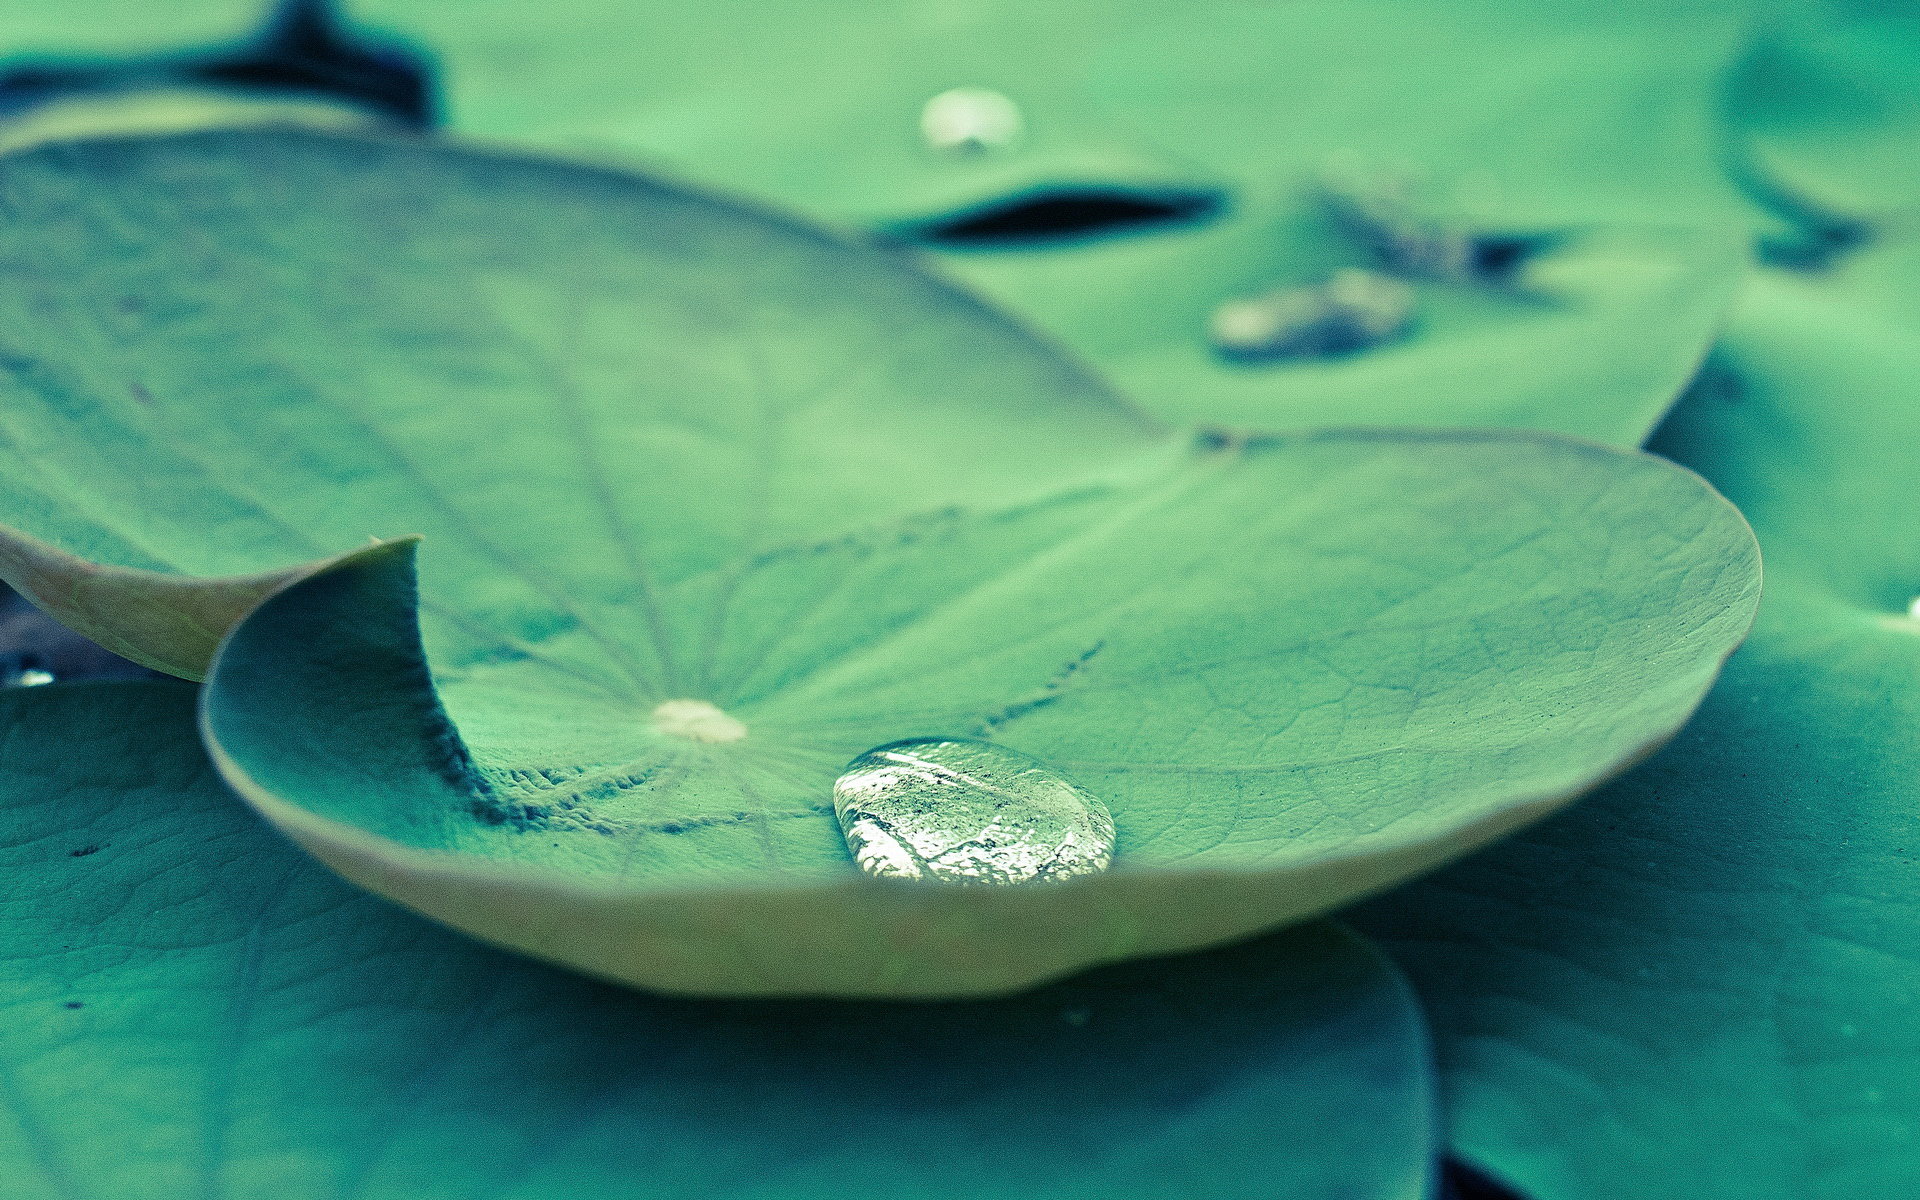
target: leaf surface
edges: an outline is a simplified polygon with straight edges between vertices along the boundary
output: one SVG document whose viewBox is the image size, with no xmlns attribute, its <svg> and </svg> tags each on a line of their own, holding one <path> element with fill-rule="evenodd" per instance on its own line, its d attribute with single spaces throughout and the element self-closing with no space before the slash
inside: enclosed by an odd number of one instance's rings
<svg viewBox="0 0 1920 1200">
<path fill-rule="evenodd" d="M 1913 148 L 1920 139 L 1920 11 L 1910 4 L 1855 4 L 1841 1 L 1793 6 L 1754 48 L 1734 82 L 1730 116 L 1749 167 L 1787 199 L 1833 219 L 1857 220 L 1910 233 L 1920 190 L 1920 171 Z"/>
<path fill-rule="evenodd" d="M 535 8 L 496 0 L 356 0 L 355 17 L 440 48 L 453 127 L 534 144 L 644 153 L 704 180 L 864 226 L 939 215 L 1050 187 L 1116 187 L 1144 192 L 1219 185 L 1250 198 L 1290 192 L 1340 157 L 1374 170 L 1428 174 L 1464 188 L 1482 219 L 1550 223 L 1752 216 L 1719 167 L 1718 99 L 1724 73 L 1743 49 L 1750 17 L 1746 3 L 1617 5 L 1574 12 L 1540 0 L 1500 0 L 1472 5 L 1347 0 L 1252 6 L 1218 0 L 1173 12 L 1140 0 L 1080 0 L 1036 7 L 1003 0 L 941 8 L 880 10 L 854 3 L 743 11 L 622 9 L 565 1 Z M 940 154 L 918 136 L 924 102 L 956 86 L 997 89 L 1021 108 L 1023 132 L 1003 153 Z"/>
<path fill-rule="evenodd" d="M 1716 335 L 1746 265 L 1738 240 L 1723 235 L 1651 230 L 1594 230 L 1548 242 L 1498 278 L 1416 279 L 1412 329 L 1405 338 L 1343 354 L 1243 363 L 1227 362 L 1207 334 L 1221 304 L 1282 289 L 1318 286 L 1335 271 L 1372 268 L 1379 248 L 1295 200 L 1202 228 L 1153 236 L 1098 239 L 1055 248 L 965 251 L 942 257 L 940 267 L 1016 312 L 1033 314 L 1070 348 L 1107 371 L 1124 390 L 1167 422 L 1272 430 L 1349 425 L 1502 427 L 1551 430 L 1627 447 L 1641 443 L 1694 373 Z"/>
<path fill-rule="evenodd" d="M 940 994 L 1010 988 L 1103 958 L 1182 949 L 1302 917 L 1452 855 L 1546 810 L 1661 739 L 1691 708 L 1750 617 L 1756 567 L 1742 522 L 1694 481 L 1651 460 L 1521 436 L 1327 436 L 1196 458 L 1147 483 L 955 518 L 936 537 L 832 547 L 774 558 L 740 583 L 700 695 L 745 725 L 740 741 L 707 746 L 669 735 L 649 720 L 650 697 L 610 702 L 531 662 L 482 673 L 439 671 L 437 694 L 418 644 L 406 546 L 375 548 L 278 595 L 234 632 L 210 676 L 206 730 L 230 781 L 272 818 L 349 876 L 464 929 L 603 974 L 672 991 Z M 1069 773 L 1106 801 L 1120 827 L 1119 871 L 1051 888 L 891 887 L 852 873 L 828 801 L 836 773 L 865 748 L 907 736 L 990 736 Z M 704 608 L 701 580 L 663 609 Z"/>
<path fill-rule="evenodd" d="M 1331 3 L 1156 5 L 1110 0 L 1041 5 L 992 2 L 909 10 L 852 4 L 762 7 L 748 13 L 460 0 L 365 0 L 353 9 L 370 26 L 411 35 L 441 51 L 452 129 L 576 151 L 634 155 L 842 226 L 926 239 L 930 229 L 999 218 L 1011 234 L 991 252 L 936 238 L 944 267 L 1074 348 L 1163 420 L 1267 431 L 1371 422 L 1539 428 L 1638 445 L 1706 349 L 1740 269 L 1728 247 L 1762 219 L 1721 170 L 1720 88 L 1748 24 L 1740 5 L 1627 5 L 1573 14 L 1563 4 Z M 1207 342 L 1208 314 L 1247 292 L 1319 281 L 1316 272 L 1368 259 L 1368 248 L 1302 217 L 1333 168 L 1390 191 L 1408 183 L 1475 235 L 1576 231 L 1592 243 L 1550 260 L 1514 294 L 1492 285 L 1424 287 L 1414 342 L 1337 359 L 1252 367 L 1223 360 Z M 931 148 L 917 131 L 927 102 L 957 87 L 993 89 L 1018 107 L 1022 131 L 1007 144 L 969 153 Z M 1705 226 L 1710 234 L 1648 233 L 1642 226 Z"/>
<path fill-rule="evenodd" d="M 1563 817 L 1362 911 L 1363 926 L 1384 937 L 1409 967 L 1436 1016 L 1459 1147 L 1541 1200 L 1633 1200 L 1684 1194 L 1706 1200 L 1828 1200 L 1900 1193 L 1920 1172 L 1920 830 L 1911 761 L 1920 707 L 1920 626 L 1907 611 L 1920 586 L 1920 556 L 1902 506 L 1920 482 L 1912 452 L 1920 359 L 1912 349 L 1920 261 L 1910 248 L 1847 260 L 1837 275 L 1770 280 L 1750 297 L 1711 380 L 1678 409 L 1656 445 L 1707 473 L 1752 517 L 1768 556 L 1768 596 L 1757 627 L 1694 723 L 1656 760 Z"/>
<path fill-rule="evenodd" d="M 224 791 L 193 738 L 191 689 L 159 683 L 0 692 L 0 955 L 0 1169 L 10 1200 L 283 1198 L 287 1200 L 507 1200 L 833 1197 L 855 1188 L 881 1195 L 1098 1198 L 1138 1190 L 1210 1200 L 1258 1200 L 1279 1191 L 1302 1200 L 1418 1200 L 1429 1168 L 1431 1121 L 1424 1029 L 1410 994 L 1384 959 L 1351 934 L 1320 924 L 1225 952 L 1110 969 L 1012 1001 L 941 1005 L 696 1003 L 639 996 L 476 946 L 345 886 L 271 834 Z"/>
<path fill-rule="evenodd" d="M 55 5 L 35 3 L 31 0 L 5 0 L 0 6 L 0 66 L 42 66 L 76 58 L 171 51 L 234 40 L 254 32 L 267 5 L 255 0 L 188 0 L 159 7 L 127 0 L 79 0 Z"/>
<path fill-rule="evenodd" d="M 1184 950 L 1301 919 L 1472 847 L 1560 803 L 1668 735 L 1692 708 L 1751 617 L 1758 563 L 1740 517 L 1694 478 L 1645 456 L 1523 435 L 1378 433 L 1191 446 L 1166 439 L 1042 348 L 890 258 L 627 176 L 395 142 L 286 132 L 96 142 L 15 156 L 0 191 L 21 215 L 0 264 L 13 264 L 4 491 L 16 526 L 88 561 L 199 577 L 271 569 L 378 534 L 426 534 L 417 590 L 407 541 L 353 555 L 282 592 L 226 643 L 208 693 L 207 728 L 231 777 L 254 802 L 353 878 L 467 930 L 601 974 L 670 991 L 945 996 L 1010 990 L 1103 960 Z M 1070 773 L 1114 810 L 1122 871 L 1062 889 L 885 888 L 853 870 L 829 807 L 832 779 L 855 754 L 905 737 L 988 736 Z M 654 714 L 688 699 L 718 706 L 746 732 L 730 745 L 676 737 Z"/>
<path fill-rule="evenodd" d="M 419 532 L 435 537 L 444 579 L 499 620 L 475 629 L 471 612 L 442 612 L 460 657 L 540 656 L 592 686 L 633 687 L 650 637 L 646 618 L 615 627 L 597 607 L 647 606 L 646 587 L 765 550 L 969 500 L 1044 494 L 1153 447 L 1152 427 L 1085 377 L 971 302 L 870 251 L 853 250 L 806 230 L 622 175 L 371 139 L 271 131 L 105 141 L 20 154 L 0 174 L 0 199 L 13 215 L 0 239 L 5 334 L 0 336 L 0 516 L 1 576 L 117 651 L 194 676 L 225 625 L 214 619 L 138 631 L 141 576 L 92 577 L 60 552 L 115 567 L 199 577 L 267 576 L 380 537 Z M 639 541 L 634 523 L 665 509 L 683 512 Z M 173 607 L 166 578 L 148 578 L 152 609 Z M 129 615 L 126 629 L 102 621 L 114 608 Z M 111 585 L 112 605 L 87 599 Z"/>
<path fill-rule="evenodd" d="M 193 577 L 139 568 L 95 563 L 18 531 L 0 525 L 0 577 L 47 612 L 57 613 L 69 628 L 142 665 L 183 678 L 200 680 L 222 636 L 266 596 L 331 560 L 324 559 L 279 570 L 224 577 Z"/>
</svg>

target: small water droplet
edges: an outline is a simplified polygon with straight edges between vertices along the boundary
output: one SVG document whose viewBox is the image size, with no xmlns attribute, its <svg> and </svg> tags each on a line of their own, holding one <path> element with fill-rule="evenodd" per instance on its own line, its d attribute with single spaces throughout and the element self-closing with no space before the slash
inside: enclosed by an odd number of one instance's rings
<svg viewBox="0 0 1920 1200">
<path fill-rule="evenodd" d="M 920 118 L 920 129 L 925 142 L 934 149 L 947 152 L 976 153 L 1007 148 L 1017 141 L 1024 131 L 1024 119 L 1018 106 L 1003 93 L 979 87 L 959 87 L 940 93 L 925 103 Z"/>
<path fill-rule="evenodd" d="M 11 686 L 22 687 L 31 687 L 51 684 L 56 681 L 56 676 L 52 673 L 43 669 L 33 668 L 24 668 L 15 673 L 9 682 Z"/>
<path fill-rule="evenodd" d="M 747 727 L 740 721 L 708 701 L 688 699 L 662 701 L 652 712 L 651 721 L 655 732 L 700 743 L 719 744 L 739 741 L 747 735 Z"/>
<path fill-rule="evenodd" d="M 835 809 L 855 861 L 870 874 L 886 878 L 927 879 L 966 884 L 1010 884 L 1055 881 L 1104 871 L 1111 863 L 1115 830 L 1106 805 L 1056 771 L 1027 755 L 993 743 L 962 739 L 915 739 L 884 745 L 854 758 L 834 786 Z"/>
<path fill-rule="evenodd" d="M 1273 291 L 1257 296 L 1232 299 L 1216 307 L 1210 322 L 1210 337 L 1215 348 L 1225 357 L 1245 361 L 1334 356 L 1368 348 L 1403 337 L 1413 324 L 1416 295 L 1411 285 L 1376 272 L 1352 268 L 1338 271 L 1321 284 Z"/>
</svg>

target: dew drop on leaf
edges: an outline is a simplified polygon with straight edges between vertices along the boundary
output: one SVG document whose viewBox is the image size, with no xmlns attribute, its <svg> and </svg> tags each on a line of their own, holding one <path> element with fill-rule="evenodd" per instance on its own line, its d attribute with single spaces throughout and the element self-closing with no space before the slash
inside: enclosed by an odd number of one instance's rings
<svg viewBox="0 0 1920 1200">
<path fill-rule="evenodd" d="M 856 757 L 834 784 L 835 809 L 856 863 L 872 876 L 975 884 L 1012 884 L 1055 881 L 1104 871 L 1111 863 L 1115 832 L 1112 818 L 1105 804 L 1057 771 L 1024 754 L 993 743 L 963 739 L 914 739 L 881 746 Z"/>
<path fill-rule="evenodd" d="M 1223 302 L 1211 316 L 1209 332 L 1214 348 L 1225 358 L 1248 362 L 1343 355 L 1392 341 L 1404 336 L 1413 324 L 1416 296 L 1409 284 L 1376 272 L 1344 268 L 1319 285 L 1285 289 Z"/>
<path fill-rule="evenodd" d="M 928 100 L 921 113 L 920 128 L 926 143 L 936 150 L 965 153 L 976 153 L 1007 148 L 1023 133 L 1024 121 L 1019 108 L 1012 100 L 999 92 L 977 87 L 961 87 L 942 92 Z"/>
</svg>

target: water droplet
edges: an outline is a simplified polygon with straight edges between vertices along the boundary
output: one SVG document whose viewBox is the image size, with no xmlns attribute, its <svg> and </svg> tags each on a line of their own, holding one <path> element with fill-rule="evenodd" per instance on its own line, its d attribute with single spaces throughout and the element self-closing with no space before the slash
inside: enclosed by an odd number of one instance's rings
<svg viewBox="0 0 1920 1200">
<path fill-rule="evenodd" d="M 920 117 L 921 133 L 927 144 L 937 150 L 964 153 L 976 153 L 1007 148 L 1019 139 L 1024 130 L 1024 120 L 1018 106 L 1003 93 L 979 87 L 961 87 L 942 92 L 926 102 Z"/>
<path fill-rule="evenodd" d="M 1916 596 L 1909 603 L 1907 610 L 1907 614 L 1912 620 L 1920 621 L 1920 596 Z"/>
<path fill-rule="evenodd" d="M 854 759 L 834 784 L 835 809 L 857 864 L 878 877 L 936 880 L 968 884 L 1010 884 L 1053 881 L 1104 871 L 1111 863 L 1115 835 L 1112 817 L 1102 802 L 1054 770 L 1024 754 L 993 743 L 960 739 L 916 739 L 884 745 Z"/>
<path fill-rule="evenodd" d="M 56 676 L 52 673 L 43 669 L 33 668 L 24 668 L 15 673 L 10 681 L 10 686 L 25 687 L 31 687 L 51 684 L 56 681 Z"/>
<path fill-rule="evenodd" d="M 710 702 L 690 699 L 677 699 L 662 702 L 652 711 L 651 718 L 653 729 L 659 733 L 701 743 L 716 744 L 736 742 L 744 738 L 748 731 L 744 724 Z"/>
<path fill-rule="evenodd" d="M 1411 285 L 1373 271 L 1345 268 L 1318 285 L 1279 290 L 1223 303 L 1212 314 L 1209 334 L 1216 349 L 1227 358 L 1245 361 L 1334 356 L 1372 347 L 1404 336 L 1412 326 L 1416 295 Z"/>
</svg>

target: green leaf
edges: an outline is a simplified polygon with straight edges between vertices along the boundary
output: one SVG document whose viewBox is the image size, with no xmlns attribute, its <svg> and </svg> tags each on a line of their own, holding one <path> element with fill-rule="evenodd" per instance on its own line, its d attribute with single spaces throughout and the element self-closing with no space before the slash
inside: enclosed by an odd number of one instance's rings
<svg viewBox="0 0 1920 1200">
<path fill-rule="evenodd" d="M 586 1195 L 785 1200 L 846 1195 L 1044 1198 L 1154 1193 L 1206 1200 L 1415 1200 L 1425 1194 L 1431 1117 L 1424 1036 L 1416 1006 L 1389 964 L 1351 935 L 1324 924 L 1210 955 L 1110 969 L 1012 1001 L 944 1005 L 688 1003 L 612 989 L 476 946 L 345 887 L 262 829 L 219 785 L 192 737 L 191 691 L 179 685 L 115 685 L 0 693 L 0 874 L 9 889 L 1 916 L 0 1169 L 10 1200 L 362 1197 L 366 1200 L 556 1200 Z"/>
<path fill-rule="evenodd" d="M 1301 918 L 1462 851 L 1550 808 L 1673 731 L 1750 621 L 1758 569 L 1744 522 L 1696 479 L 1642 456 L 1523 435 L 1347 435 L 1197 449 L 1163 442 L 1068 367 L 892 260 L 622 176 L 365 139 L 230 134 L 87 145 L 20 156 L 0 181 L 15 212 L 5 326 L 26 340 L 0 420 L 17 450 L 0 468 L 27 532 L 104 562 L 204 575 L 273 566 L 380 531 L 428 534 L 417 616 L 407 543 L 369 550 L 280 593 L 227 643 L 209 689 L 208 729 L 247 795 L 355 879 L 482 935 L 626 981 L 678 992 L 939 995 L 1010 990 L 1099 961 L 1192 948 Z M 906 736 L 989 735 L 1071 773 L 1115 812 L 1122 870 L 1059 889 L 887 888 L 853 869 L 828 805 L 833 777 L 856 753 Z M 674 699 L 712 702 L 746 727 L 743 741 L 703 745 L 655 728 L 654 709 Z M 177 263 L 99 251 L 113 241 L 184 249 Z"/>
<path fill-rule="evenodd" d="M 1570 14 L 1563 3 L 1213 3 L 1179 8 L 1112 0 L 1037 5 L 994 2 L 907 12 L 854 4 L 757 7 L 751 21 L 698 8 L 634 11 L 576 2 L 533 5 L 444 0 L 362 0 L 355 14 L 440 51 L 452 129 L 575 150 L 634 154 L 838 224 L 893 233 L 1051 198 L 1098 196 L 1152 206 L 1218 196 L 1220 214 L 1119 235 L 936 256 L 957 276 L 1078 351 L 1155 414 L 1173 422 L 1265 430 L 1371 423 L 1542 428 L 1636 446 L 1702 357 L 1741 269 L 1729 243 L 1761 220 L 1721 171 L 1720 79 L 1743 45 L 1740 5 L 1605 7 Z M 1244 292 L 1305 282 L 1368 251 L 1301 216 L 1334 166 L 1391 183 L 1414 180 L 1474 233 L 1579 229 L 1581 243 L 1536 265 L 1516 286 L 1425 286 L 1415 341 L 1334 361 L 1251 367 L 1224 361 L 1207 342 L 1208 314 Z M 916 132 L 926 102 L 956 85 L 997 89 L 1019 107 L 1024 130 L 1007 146 L 971 153 L 939 152 Z M 1708 236 L 1612 230 L 1646 223 L 1714 226 Z"/>
<path fill-rule="evenodd" d="M 1340 156 L 1374 170 L 1426 172 L 1460 193 L 1482 220 L 1529 224 L 1632 220 L 1752 220 L 1752 210 L 1719 170 L 1721 78 L 1745 45 L 1746 3 L 1641 3 L 1580 8 L 1532 0 L 1472 4 L 1363 0 L 1254 5 L 1222 0 L 1172 10 L 1143 0 L 1077 0 L 1040 6 L 1000 0 L 908 11 L 857 4 L 757 5 L 751 15 L 696 8 L 625 9 L 577 0 L 530 6 L 495 0 L 355 0 L 353 14 L 371 26 L 409 36 L 439 51 L 453 129 L 566 148 L 645 154 L 703 179 L 836 220 L 867 226 L 934 216 L 1045 188 L 1107 186 L 1152 193 L 1168 187 L 1225 186 L 1246 199 L 1292 193 Z M 998 89 L 1022 109 L 1024 133 L 1005 153 L 939 154 L 917 136 L 924 102 L 957 85 Z"/>
<path fill-rule="evenodd" d="M 125 11 L 124 0 L 77 0 L 70 4 L 36 6 L 33 20 L 9 22 L 0 34 L 0 153 L 100 134 L 156 133 L 283 124 L 328 129 L 425 126 L 431 119 L 432 86 L 419 59 L 399 46 L 367 43 L 344 29 L 334 0 L 279 0 L 171 5 L 164 14 Z"/>
<path fill-rule="evenodd" d="M 1906 613 L 1920 586 L 1920 556 L 1905 509 L 1920 480 L 1913 452 L 1920 359 L 1912 342 L 1920 264 L 1910 246 L 1898 257 L 1849 260 L 1837 276 L 1767 282 L 1746 305 L 1712 381 L 1682 405 L 1656 444 L 1719 482 L 1753 519 L 1768 555 L 1768 597 L 1757 628 L 1694 723 L 1655 761 L 1560 819 L 1369 907 L 1361 919 L 1407 963 L 1437 1019 L 1458 1146 L 1541 1200 L 1633 1200 L 1685 1194 L 1703 1200 L 1836 1200 L 1903 1193 L 1920 1173 L 1920 822 L 1913 800 L 1912 734 L 1920 718 L 1920 623 Z"/>
<path fill-rule="evenodd" d="M 667 991 L 940 995 L 1012 989 L 1095 961 L 1193 947 L 1297 919 L 1456 854 L 1547 810 L 1664 737 L 1689 711 L 1751 616 L 1757 566 L 1743 523 L 1715 496 L 1655 461 L 1523 437 L 1324 437 L 1198 457 L 1140 485 L 1065 495 L 1016 510 L 963 512 L 926 534 L 797 549 L 659 593 L 665 613 L 705 613 L 723 582 L 732 596 L 694 692 L 745 725 L 741 740 L 704 746 L 653 726 L 649 709 L 674 693 L 595 694 L 537 661 L 432 671 L 418 649 L 408 546 L 372 549 L 277 595 L 234 631 L 210 675 L 205 730 L 230 781 L 260 809 L 349 877 L 463 929 L 597 973 Z M 875 882 L 852 871 L 828 802 L 835 774 L 860 751 L 904 736 L 990 735 L 1068 771 L 1106 801 L 1121 829 L 1120 871 L 1050 888 L 927 888 Z"/>
<path fill-rule="evenodd" d="M 1289 204 L 1264 212 L 1242 212 L 1215 226 L 1148 237 L 1102 239 L 1054 249 L 959 253 L 944 257 L 943 267 L 1012 311 L 1034 314 L 1072 349 L 1103 368 L 1132 396 L 1166 421 L 1261 429 L 1346 425 L 1494 426 L 1553 430 L 1628 447 L 1642 442 L 1704 358 L 1745 268 L 1742 246 L 1730 236 L 1615 230 L 1561 238 L 1500 278 L 1419 280 L 1413 334 L 1405 340 L 1346 355 L 1238 365 L 1224 362 L 1207 337 L 1209 318 L 1222 302 L 1279 288 L 1317 284 L 1335 269 L 1370 266 L 1373 248 Z"/>
<path fill-rule="evenodd" d="M 1920 134 L 1920 12 L 1908 4 L 1856 5 L 1826 2 L 1789 10 L 1793 16 L 1757 45 L 1737 78 L 1731 111 L 1747 167 L 1788 200 L 1834 216 L 1908 228 L 1920 199 L 1920 167 L 1912 150 Z"/>
<path fill-rule="evenodd" d="M 365 109 L 348 103 L 295 93 L 278 95 L 226 88 L 163 84 L 76 94 L 46 101 L 0 120 L 0 153 L 10 153 L 50 143 L 72 141 L 105 135 L 157 134 L 221 128 L 296 125 L 324 129 L 373 128 L 378 119 Z"/>
<path fill-rule="evenodd" d="M 0 576 L 116 651 L 190 677 L 201 673 L 214 640 L 277 573 L 383 535 L 434 534 L 441 583 L 467 598 L 443 620 L 462 657 L 493 655 L 507 641 L 592 677 L 621 646 L 646 632 L 592 610 L 629 607 L 645 574 L 672 579 L 766 550 L 953 504 L 1044 494 L 1152 445 L 1150 426 L 1086 378 L 968 300 L 899 266 L 892 257 L 624 175 L 390 142 L 285 132 L 106 141 L 19 154 L 0 177 L 0 270 L 14 283 L 0 291 L 0 523 Z M 155 618 L 184 605 L 174 579 L 88 571 L 57 551 L 120 567 L 201 577 L 249 575 L 183 622 Z M 660 510 L 682 514 L 635 543 L 631 522 Z M 477 608 L 495 613 L 497 623 L 459 633 Z M 536 648 L 571 622 L 571 637 Z"/>
<path fill-rule="evenodd" d="M 280 570 L 220 578 L 194 577 L 92 562 L 0 524 L 0 578 L 43 609 L 58 614 L 67 627 L 144 666 L 183 678 L 199 680 L 227 631 L 266 596 L 333 559 L 325 559 Z"/>
<path fill-rule="evenodd" d="M 159 7 L 136 0 L 71 0 L 58 4 L 40 4 L 22 0 L 6 0 L 4 33 L 0 33 L 0 63 L 9 66 L 69 61 L 82 55 L 88 58 L 179 50 L 235 40 L 254 33 L 271 0 L 182 0 Z"/>
<path fill-rule="evenodd" d="M 457 132 L 588 153 L 638 156 L 742 194 L 763 197 L 831 221 L 867 228 L 967 209 L 1041 186 L 1108 183 L 1150 191 L 1213 183 L 1174 147 L 1156 146 L 1100 108 L 1087 83 L 1098 48 L 1158 9 L 1144 0 L 1071 0 L 1043 6 L 991 0 L 937 10 L 881 9 L 851 1 L 805 6 L 756 4 L 748 11 L 661 5 L 640 10 L 577 0 L 535 6 L 496 0 L 353 0 L 349 11 L 363 26 L 432 47 L 440 64 L 449 126 Z M 984 86 L 1009 93 L 1027 116 L 1016 154 L 936 154 L 920 138 L 921 111 L 930 98 L 956 86 Z"/>
<path fill-rule="evenodd" d="M 1750 5 L 1734 0 L 1674 7 L 1656 0 L 1576 8 L 1548 0 L 1485 0 L 1465 5 L 1437 0 L 1314 0 L 1278 5 L 1221 4 L 1208 22 L 1160 7 L 1152 19 L 1133 21 L 1102 51 L 1092 86 L 1104 105 L 1158 145 L 1216 168 L 1256 196 L 1293 186 L 1300 174 L 1339 159 L 1373 171 L 1406 172 L 1445 186 L 1475 217 L 1497 223 L 1676 222 L 1749 225 L 1756 215 L 1719 169 L 1719 99 L 1724 75 L 1745 45 Z"/>
</svg>

